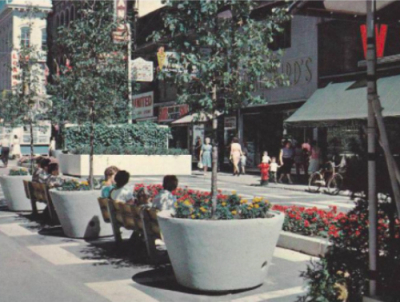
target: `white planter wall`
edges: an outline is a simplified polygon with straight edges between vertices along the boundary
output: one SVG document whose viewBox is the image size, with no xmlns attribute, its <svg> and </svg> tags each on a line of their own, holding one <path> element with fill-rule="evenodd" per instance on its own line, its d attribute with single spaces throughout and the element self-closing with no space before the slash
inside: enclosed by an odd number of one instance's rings
<svg viewBox="0 0 400 302">
<path fill-rule="evenodd" d="M 133 176 L 156 175 L 165 175 L 169 174 L 180 175 L 191 175 L 192 169 L 191 155 L 116 155 L 94 155 L 94 175 L 99 176 L 104 175 L 104 170 L 108 167 L 113 165 L 119 168 L 128 171 Z M 77 176 L 85 176 L 89 175 L 89 155 L 82 155 L 60 154 L 58 156 L 62 174 Z"/>
<path fill-rule="evenodd" d="M 25 176 L 1 176 L 0 180 L 5 199 L 6 199 L 9 210 L 14 211 L 32 211 L 31 201 L 26 198 L 23 182 L 23 180 L 31 180 L 32 176 L 29 175 Z M 37 203 L 38 210 L 43 210 L 47 206 L 43 203 Z"/>
<path fill-rule="evenodd" d="M 216 221 L 206 220 L 196 220 L 172 218 L 169 212 L 164 211 L 158 214 L 158 219 L 164 239 L 177 281 L 183 286 L 197 290 L 208 291 L 226 291 L 253 288 L 265 282 L 268 268 L 271 262 L 272 258 L 284 220 L 284 214 L 273 212 L 274 217 L 265 219 L 221 220 Z"/>
<path fill-rule="evenodd" d="M 101 191 L 59 191 L 52 189 L 50 193 L 56 212 L 64 232 L 67 237 L 76 238 L 94 239 L 99 237 L 110 236 L 113 234 L 111 224 L 104 222 L 97 199 L 100 195 Z"/>
</svg>

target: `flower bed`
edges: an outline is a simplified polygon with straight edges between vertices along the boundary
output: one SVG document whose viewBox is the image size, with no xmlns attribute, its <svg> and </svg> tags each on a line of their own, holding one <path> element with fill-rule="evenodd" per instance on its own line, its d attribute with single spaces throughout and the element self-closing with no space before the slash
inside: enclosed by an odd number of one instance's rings
<svg viewBox="0 0 400 302">
<path fill-rule="evenodd" d="M 21 167 L 17 167 L 19 168 L 11 168 L 9 172 L 9 176 L 25 176 L 29 175 L 29 173 L 28 169 Z"/>
</svg>

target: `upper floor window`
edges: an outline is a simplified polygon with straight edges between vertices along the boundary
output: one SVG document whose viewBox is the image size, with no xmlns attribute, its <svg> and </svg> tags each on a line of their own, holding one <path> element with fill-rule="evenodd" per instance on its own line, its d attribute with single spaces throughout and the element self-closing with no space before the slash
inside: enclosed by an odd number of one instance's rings
<svg viewBox="0 0 400 302">
<path fill-rule="evenodd" d="M 73 21 L 75 17 L 75 15 L 74 10 L 75 10 L 74 6 L 71 7 L 70 16 L 70 21 Z"/>
<path fill-rule="evenodd" d="M 70 14 L 69 16 L 69 11 L 67 8 L 65 17 L 66 21 L 65 19 L 66 24 L 64 25 L 68 26 L 69 24 L 69 20 Z"/>
<path fill-rule="evenodd" d="M 28 27 L 25 27 L 21 28 L 21 46 L 25 47 L 29 47 L 30 45 L 30 28 Z"/>
<path fill-rule="evenodd" d="M 42 50 L 45 51 L 47 50 L 47 31 L 46 29 L 42 29 L 42 33 L 40 34 L 42 34 L 41 41 Z"/>
<path fill-rule="evenodd" d="M 64 17 L 64 13 L 61 14 L 60 26 L 64 26 L 65 25 L 64 21 L 65 23 Z"/>
</svg>

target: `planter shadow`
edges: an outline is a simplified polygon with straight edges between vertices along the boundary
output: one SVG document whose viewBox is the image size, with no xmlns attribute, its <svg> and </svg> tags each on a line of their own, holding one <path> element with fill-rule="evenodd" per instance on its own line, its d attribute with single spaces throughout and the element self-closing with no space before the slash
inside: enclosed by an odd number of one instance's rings
<svg viewBox="0 0 400 302">
<path fill-rule="evenodd" d="M 133 276 L 132 279 L 134 282 L 145 286 L 177 292 L 190 294 L 194 295 L 214 297 L 222 296 L 226 296 L 228 294 L 236 294 L 253 290 L 262 286 L 261 285 L 251 288 L 245 290 L 241 290 L 212 292 L 196 290 L 185 287 L 179 284 L 175 277 L 172 266 L 173 265 L 167 264 L 157 268 L 143 272 L 138 273 Z"/>
<path fill-rule="evenodd" d="M 110 265 L 117 269 L 119 268 L 138 267 L 149 267 L 149 262 L 147 256 L 146 249 L 144 245 L 133 244 L 132 240 L 124 240 L 117 246 L 114 240 L 102 241 L 88 241 L 90 245 L 83 248 L 80 252 L 85 255 L 83 258 L 85 260 L 104 260 L 104 262 L 96 263 L 92 265 L 99 266 Z"/>
</svg>

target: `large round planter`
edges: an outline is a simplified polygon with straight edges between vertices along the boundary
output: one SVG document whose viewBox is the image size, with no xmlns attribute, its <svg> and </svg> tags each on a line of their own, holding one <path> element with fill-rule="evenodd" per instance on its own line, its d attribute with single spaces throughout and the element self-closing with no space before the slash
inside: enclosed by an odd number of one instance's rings
<svg viewBox="0 0 400 302">
<path fill-rule="evenodd" d="M 8 176 L 2 175 L 4 176 L 0 176 L 0 181 L 2 188 L 7 204 L 9 210 L 14 211 L 32 211 L 32 207 L 31 202 L 26 196 L 24 188 L 23 180 L 27 180 L 30 181 L 33 177 L 28 175 L 26 176 Z M 39 210 L 45 209 L 45 204 L 41 204 L 37 204 Z"/>
<path fill-rule="evenodd" d="M 113 234 L 111 224 L 106 224 L 103 220 L 99 205 L 97 199 L 100 195 L 100 191 L 60 191 L 53 189 L 49 192 L 56 212 L 64 232 L 66 236 L 73 238 L 95 239 L 99 237 L 110 236 Z"/>
<path fill-rule="evenodd" d="M 178 283 L 192 289 L 204 291 L 228 291 L 252 288 L 261 285 L 264 281 L 283 225 L 284 217 L 282 213 L 270 212 L 274 217 L 263 219 L 227 220 L 212 221 L 208 220 L 196 220 L 172 218 L 170 212 L 163 211 L 158 214 L 158 219 L 168 252 Z"/>
</svg>

